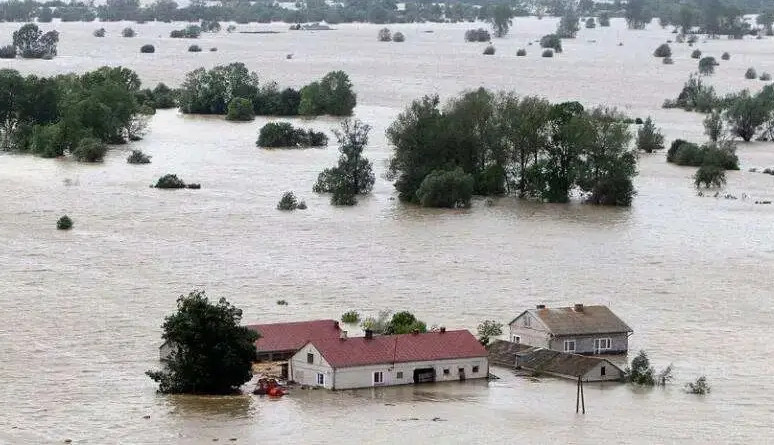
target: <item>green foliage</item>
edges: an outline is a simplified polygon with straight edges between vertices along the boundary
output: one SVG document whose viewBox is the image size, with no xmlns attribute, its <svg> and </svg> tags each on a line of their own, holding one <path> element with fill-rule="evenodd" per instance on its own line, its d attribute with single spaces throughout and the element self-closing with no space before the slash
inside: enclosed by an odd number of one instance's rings
<svg viewBox="0 0 774 445">
<path fill-rule="evenodd" d="M 714 88 L 703 83 L 701 76 L 691 75 L 678 96 L 674 101 L 668 100 L 664 102 L 664 108 L 681 108 L 687 111 L 696 111 L 706 113 L 724 106 L 724 100 L 716 95 Z"/>
<path fill-rule="evenodd" d="M 632 360 L 631 365 L 624 370 L 624 378 L 627 382 L 645 386 L 655 386 L 656 382 L 655 377 L 655 369 L 652 367 L 645 351 L 641 350 L 637 356 Z"/>
<path fill-rule="evenodd" d="M 200 46 L 193 44 L 195 45 L 190 45 L 188 48 L 188 52 L 201 52 L 202 50 Z"/>
<path fill-rule="evenodd" d="M 702 165 L 696 172 L 694 176 L 694 184 L 697 189 L 701 188 L 702 184 L 705 188 L 716 187 L 722 187 L 726 182 L 725 170 L 717 165 Z"/>
<path fill-rule="evenodd" d="M 485 346 L 489 344 L 491 338 L 500 336 L 503 332 L 502 330 L 503 324 L 498 322 L 494 320 L 486 320 L 478 325 L 477 330 L 479 341 Z"/>
<path fill-rule="evenodd" d="M 325 75 L 322 80 L 306 86 L 301 89 L 301 96 L 298 113 L 302 115 L 321 115 L 326 114 L 334 116 L 350 116 L 356 104 L 356 95 L 352 89 L 352 85 L 347 74 L 342 71 L 333 71 Z"/>
<path fill-rule="evenodd" d="M 220 32 L 221 28 L 221 24 L 215 20 L 202 20 L 200 27 L 201 32 L 215 33 Z"/>
<path fill-rule="evenodd" d="M 560 37 L 556 34 L 550 34 L 543 36 L 540 40 L 540 46 L 543 48 L 549 48 L 558 53 L 562 53 L 562 43 Z"/>
<path fill-rule="evenodd" d="M 643 126 L 638 131 L 636 145 L 638 150 L 643 151 L 647 153 L 651 153 L 658 150 L 664 149 L 664 135 L 658 130 L 650 117 L 648 117 L 644 122 Z"/>
<path fill-rule="evenodd" d="M 666 43 L 662 43 L 654 52 L 654 56 L 657 57 L 671 57 L 672 53 L 671 47 Z"/>
<path fill-rule="evenodd" d="M 542 52 L 541 56 L 545 58 L 553 58 L 554 54 L 554 51 L 550 49 L 546 49 Z"/>
<path fill-rule="evenodd" d="M 703 124 L 705 129 L 705 133 L 709 138 L 711 142 L 718 142 L 722 138 L 724 131 L 723 121 L 721 113 L 716 111 L 711 113 L 704 119 Z"/>
<path fill-rule="evenodd" d="M 728 170 L 738 170 L 738 158 L 735 153 L 735 147 L 731 143 L 713 144 L 707 144 L 702 146 L 682 140 L 676 139 L 671 145 L 667 153 L 667 162 L 674 163 L 681 166 L 693 166 L 698 167 L 704 165 L 715 165 Z"/>
<path fill-rule="evenodd" d="M 699 73 L 703 75 L 713 75 L 715 68 L 718 64 L 718 63 L 714 57 L 703 57 L 699 62 Z"/>
<path fill-rule="evenodd" d="M 700 50 L 696 49 L 691 53 L 691 58 L 695 59 L 699 59 L 702 55 L 702 53 Z"/>
<path fill-rule="evenodd" d="M 721 59 L 725 61 L 731 60 L 730 59 L 731 57 L 729 53 L 728 52 L 724 52 L 721 56 Z"/>
<path fill-rule="evenodd" d="M 360 316 L 358 312 L 353 310 L 351 310 L 342 314 L 341 319 L 343 323 L 351 324 L 358 323 L 360 320 Z"/>
<path fill-rule="evenodd" d="M 153 104 L 156 109 L 164 109 L 175 108 L 177 105 L 177 92 L 169 88 L 163 83 L 159 83 L 152 91 L 151 93 Z"/>
<path fill-rule="evenodd" d="M 387 28 L 383 28 L 379 30 L 378 35 L 378 41 L 383 42 L 388 42 L 392 40 L 392 36 L 391 31 Z"/>
<path fill-rule="evenodd" d="M 63 216 L 59 218 L 56 225 L 58 230 L 70 230 L 73 226 L 73 222 L 71 218 L 66 215 L 63 215 Z"/>
<path fill-rule="evenodd" d="M 395 42 L 404 42 L 405 40 L 405 35 L 401 32 L 395 32 L 392 36 L 392 41 Z"/>
<path fill-rule="evenodd" d="M 489 32 L 481 27 L 477 29 L 471 29 L 466 31 L 465 36 L 465 40 L 468 42 L 487 42 L 491 40 L 491 36 Z"/>
<path fill-rule="evenodd" d="M 240 325 L 242 312 L 222 298 L 216 303 L 211 303 L 203 291 L 193 291 L 187 296 L 180 296 L 177 301 L 177 312 L 165 318 L 162 337 L 173 349 L 172 354 L 166 362 L 163 370 L 145 372 L 149 377 L 159 383 L 159 393 L 227 394 L 238 391 L 239 387 L 252 378 L 252 363 L 257 360 L 255 341 L 260 337 L 257 332 Z"/>
<path fill-rule="evenodd" d="M 200 37 L 202 30 L 198 25 L 190 25 L 185 28 L 181 30 L 174 30 L 170 32 L 170 37 L 173 38 L 191 38 L 191 39 Z"/>
<path fill-rule="evenodd" d="M 599 23 L 600 27 L 609 27 L 610 25 L 610 18 L 608 13 L 604 12 L 599 16 Z"/>
<path fill-rule="evenodd" d="M 288 191 L 283 194 L 277 206 L 277 210 L 290 211 L 298 209 L 298 201 L 295 195 L 292 191 Z"/>
<path fill-rule="evenodd" d="M 390 322 L 391 311 L 387 310 L 383 310 L 385 311 L 380 311 L 376 317 L 366 317 L 362 322 L 360 326 L 365 330 L 369 330 L 377 334 L 383 334 L 387 329 Z"/>
<path fill-rule="evenodd" d="M 12 59 L 16 57 L 17 53 L 16 48 L 12 45 L 8 45 L 0 47 L 0 59 Z"/>
<path fill-rule="evenodd" d="M 764 94 L 759 94 L 752 97 L 746 89 L 740 93 L 734 95 L 729 98 L 730 105 L 726 111 L 726 118 L 731 132 L 745 141 L 749 142 L 766 122 L 772 119 L 772 112 L 774 112 L 774 103 L 772 103 L 771 98 Z"/>
<path fill-rule="evenodd" d="M 414 332 L 423 333 L 427 332 L 426 323 L 418 319 L 411 313 L 407 311 L 402 311 L 394 314 L 384 330 L 385 335 L 409 334 Z"/>
<path fill-rule="evenodd" d="M 754 67 L 749 67 L 745 74 L 745 78 L 751 80 L 753 80 L 757 78 L 757 73 Z"/>
<path fill-rule="evenodd" d="M 270 122 L 263 126 L 260 131 L 256 145 L 262 147 L 270 147 L 274 148 L 279 147 L 287 148 L 296 147 L 315 147 L 327 145 L 328 140 L 327 136 L 321 132 L 316 132 L 311 129 L 306 130 L 294 128 L 290 123 L 284 122 Z"/>
<path fill-rule="evenodd" d="M 186 184 L 174 174 L 166 174 L 159 178 L 154 188 L 169 189 L 176 189 L 185 188 Z"/>
<path fill-rule="evenodd" d="M 495 48 L 493 45 L 489 45 L 484 49 L 483 54 L 486 55 L 494 55 L 495 53 Z"/>
<path fill-rule="evenodd" d="M 107 147 L 101 140 L 91 137 L 87 137 L 79 141 L 77 145 L 73 148 L 72 153 L 73 157 L 78 161 L 85 162 L 98 162 L 102 161 L 107 151 Z"/>
<path fill-rule="evenodd" d="M 772 78 L 770 74 L 766 72 L 765 72 L 760 75 L 759 80 L 764 81 L 771 81 Z"/>
<path fill-rule="evenodd" d="M 51 8 L 49 7 L 44 7 L 39 10 L 38 14 L 37 21 L 43 23 L 48 23 L 52 22 L 53 16 L 53 12 Z"/>
<path fill-rule="evenodd" d="M 143 53 L 155 53 L 155 49 L 154 45 L 150 44 L 146 44 L 142 46 L 141 45 L 140 52 Z"/>
<path fill-rule="evenodd" d="M 710 393 L 711 389 L 710 385 L 709 385 L 705 376 L 701 376 L 694 382 L 690 382 L 685 385 L 685 391 L 690 394 L 703 395 Z"/>
<path fill-rule="evenodd" d="M 472 175 L 464 173 L 459 167 L 451 171 L 434 170 L 423 179 L 416 193 L 419 204 L 425 207 L 458 208 L 469 208 L 474 186 L 474 180 Z"/>
<path fill-rule="evenodd" d="M 579 21 L 580 19 L 573 7 L 567 7 L 558 24 L 556 34 L 561 38 L 575 38 L 577 33 L 579 30 Z"/>
<path fill-rule="evenodd" d="M 227 110 L 226 119 L 232 121 L 252 121 L 254 118 L 254 111 L 252 102 L 249 99 L 241 97 L 234 97 L 230 102 Z"/>
<path fill-rule="evenodd" d="M 35 23 L 29 23 L 24 25 L 18 30 L 13 33 L 13 47 L 17 49 L 22 58 L 35 58 L 50 59 L 57 55 L 57 45 L 59 41 L 59 33 L 56 31 L 50 31 L 43 33 Z"/>
<path fill-rule="evenodd" d="M 368 194 L 373 188 L 375 178 L 370 161 L 361 154 L 368 142 L 368 134 L 371 127 L 358 120 L 352 121 L 348 119 L 341 123 L 341 131 L 334 131 L 339 145 L 340 156 L 336 167 L 326 169 L 318 175 L 318 179 L 312 190 L 317 193 L 332 193 L 331 201 L 333 205 L 356 205 L 356 195 Z"/>
<path fill-rule="evenodd" d="M 122 30 L 122 37 L 128 38 L 132 38 L 136 36 L 136 32 L 131 28 L 129 27 L 127 27 Z"/>
<path fill-rule="evenodd" d="M 522 48 L 517 50 L 516 55 L 518 57 L 523 57 L 527 55 L 527 51 L 526 50 Z"/>
<path fill-rule="evenodd" d="M 670 65 L 674 64 L 674 62 L 672 58 L 670 57 L 665 57 L 662 59 L 662 63 L 666 65 Z"/>
<path fill-rule="evenodd" d="M 586 21 L 585 23 L 585 27 L 588 29 L 592 29 L 596 27 L 596 23 L 593 17 L 589 17 Z"/>
<path fill-rule="evenodd" d="M 99 28 L 93 32 L 93 36 L 96 37 L 100 38 L 105 37 L 106 33 L 106 32 L 105 28 Z"/>
<path fill-rule="evenodd" d="M 492 10 L 491 15 L 488 20 L 492 27 L 495 37 L 501 38 L 507 35 L 512 25 L 512 20 L 514 13 L 510 6 L 507 4 L 497 4 Z"/>
<path fill-rule="evenodd" d="M 653 20 L 653 12 L 646 0 L 630 0 L 626 2 L 625 17 L 627 24 L 630 29 L 643 29 Z"/>
<path fill-rule="evenodd" d="M 147 164 L 151 162 L 151 157 L 145 154 L 140 150 L 132 150 L 131 154 L 127 158 L 127 163 L 132 164 Z"/>
</svg>

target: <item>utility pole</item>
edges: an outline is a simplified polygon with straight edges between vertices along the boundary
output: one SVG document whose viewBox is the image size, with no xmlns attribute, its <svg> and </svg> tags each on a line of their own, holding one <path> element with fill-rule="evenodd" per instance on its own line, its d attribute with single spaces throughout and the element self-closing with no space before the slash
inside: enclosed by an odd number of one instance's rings
<svg viewBox="0 0 774 445">
<path fill-rule="evenodd" d="M 585 399 L 583 389 L 583 385 L 581 376 L 578 376 L 576 396 L 576 412 L 577 414 L 582 407 L 582 413 L 585 414 Z"/>
</svg>

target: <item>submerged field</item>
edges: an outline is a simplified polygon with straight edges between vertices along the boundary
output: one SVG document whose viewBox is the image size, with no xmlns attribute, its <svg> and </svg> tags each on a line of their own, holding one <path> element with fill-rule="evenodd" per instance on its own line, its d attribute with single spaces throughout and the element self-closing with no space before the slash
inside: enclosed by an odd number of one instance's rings
<svg viewBox="0 0 774 445">
<path fill-rule="evenodd" d="M 666 164 L 664 153 L 640 156 L 634 205 L 627 209 L 529 203 L 505 197 L 461 211 L 426 210 L 398 203 L 391 183 L 381 176 L 391 152 L 383 131 L 412 99 L 436 92 L 444 99 L 478 86 L 594 105 L 613 105 L 634 118 L 651 116 L 668 137 L 702 141 L 702 114 L 660 109 L 664 98 L 674 98 L 697 63 L 687 45 L 672 45 L 674 65 L 663 65 L 651 52 L 673 34 L 652 24 L 646 31 L 626 31 L 624 21 L 614 20 L 611 28 L 584 29 L 553 59 L 542 59 L 536 40 L 555 29 L 556 19 L 516 19 L 511 34 L 495 41 L 496 55 L 482 56 L 484 44 L 464 43 L 465 25 L 397 25 L 389 27 L 406 35 L 405 43 L 378 43 L 376 25 L 341 25 L 329 32 L 286 32 L 287 25 L 243 25 L 243 30 L 278 30 L 281 34 L 216 34 L 192 42 L 166 38 L 176 24 L 136 25 L 137 38 L 120 38 L 124 24 L 56 24 L 62 40 L 55 60 L 0 60 L 0 66 L 40 75 L 89 70 L 105 64 L 132 67 L 149 87 L 161 81 L 177 86 L 190 69 L 241 60 L 264 78 L 297 87 L 338 68 L 348 73 L 359 96 L 355 116 L 375 127 L 366 154 L 373 161 L 377 179 L 373 194 L 351 208 L 336 208 L 310 190 L 320 170 L 336 162 L 336 148 L 284 151 L 257 150 L 257 131 L 268 119 L 240 125 L 214 117 L 183 116 L 171 110 L 157 112 L 146 139 L 111 151 L 101 165 L 0 154 L 0 354 L 2 358 L 0 443 L 61 442 L 65 437 L 83 443 L 210 443 L 213 438 L 315 443 L 468 441 L 595 442 L 606 440 L 647 443 L 693 442 L 764 443 L 769 435 L 774 388 L 769 381 L 770 275 L 774 265 L 773 207 L 753 203 L 774 198 L 774 176 L 748 172 L 751 167 L 774 167 L 774 144 L 757 142 L 738 146 L 741 170 L 728 172 L 727 192 L 750 199 L 729 200 L 697 196 L 690 179 L 695 169 Z M 530 381 L 493 369 L 503 380 L 335 393 L 297 392 L 273 402 L 251 396 L 216 398 L 158 396 L 143 372 L 157 364 L 161 318 L 173 311 L 177 295 L 205 287 L 210 297 L 225 297 L 243 309 L 246 323 L 337 317 L 350 308 L 366 313 L 386 308 L 411 310 L 430 324 L 472 329 L 484 318 L 508 322 L 523 309 L 537 304 L 606 303 L 635 330 L 630 347 L 647 349 L 658 368 L 674 361 L 677 383 L 652 391 L 613 385 L 587 387 L 587 416 L 574 415 L 574 385 L 557 380 Z M 732 54 L 709 80 L 722 93 L 766 84 L 743 79 L 748 66 L 774 73 L 774 39 L 701 41 L 695 46 L 708 55 Z M 202 184 L 202 190 L 164 191 L 147 187 L 168 171 Z M 284 190 L 292 190 L 310 206 L 304 212 L 278 212 L 274 206 Z M 682 394 L 681 385 L 705 373 L 714 389 L 707 398 Z M 336 118 L 292 119 L 293 123 L 331 134 Z M 149 166 L 128 166 L 124 158 L 136 147 L 153 156 Z M 55 220 L 65 212 L 75 220 L 73 231 L 55 231 Z M 218 52 L 187 53 L 191 42 Z M 1 23 L 0 36 L 9 36 L 18 25 Z M 91 31 L 105 25 L 109 36 L 97 40 Z M 145 42 L 157 46 L 154 54 L 138 53 Z M 527 57 L 515 57 L 518 48 L 527 48 Z"/>
</svg>

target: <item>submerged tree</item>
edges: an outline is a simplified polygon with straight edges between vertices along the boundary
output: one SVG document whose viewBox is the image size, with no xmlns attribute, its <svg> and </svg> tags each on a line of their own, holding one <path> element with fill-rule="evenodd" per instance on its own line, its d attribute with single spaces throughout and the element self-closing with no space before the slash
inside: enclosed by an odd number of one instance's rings
<svg viewBox="0 0 774 445">
<path fill-rule="evenodd" d="M 648 117 L 645 121 L 643 125 L 638 131 L 636 144 L 638 150 L 643 151 L 647 153 L 651 153 L 658 150 L 664 149 L 664 135 L 658 130 L 650 117 Z"/>
<path fill-rule="evenodd" d="M 495 37 L 500 38 L 507 35 L 512 25 L 512 18 L 514 14 L 512 8 L 507 4 L 499 4 L 494 7 L 491 13 L 491 16 L 488 20 L 492 27 Z"/>
<path fill-rule="evenodd" d="M 486 320 L 478 325 L 477 330 L 479 341 L 485 346 L 487 346 L 492 338 L 502 335 L 502 330 L 503 324 L 494 320 Z"/>
<path fill-rule="evenodd" d="M 358 120 L 347 120 L 341 123 L 341 131 L 333 131 L 339 143 L 340 156 L 336 167 L 329 168 L 320 173 L 317 181 L 313 188 L 315 193 L 332 193 L 331 203 L 335 205 L 353 205 L 357 203 L 356 196 L 369 193 L 372 189 L 375 182 L 375 178 L 371 163 L 362 153 L 368 142 L 368 134 L 370 130 L 370 126 Z"/>
<path fill-rule="evenodd" d="M 425 322 L 417 319 L 415 315 L 407 311 L 402 311 L 394 314 L 385 329 L 384 334 L 388 335 L 407 334 L 417 332 L 422 333 L 427 332 L 427 327 Z"/>
<path fill-rule="evenodd" d="M 211 303 L 205 295 L 204 291 L 193 291 L 187 296 L 180 296 L 177 301 L 178 311 L 164 320 L 162 338 L 172 348 L 172 352 L 165 362 L 163 371 L 146 371 L 149 377 L 159 383 L 159 393 L 229 394 L 238 391 L 239 387 L 252 378 L 252 363 L 257 360 L 255 342 L 259 337 L 259 333 L 241 325 L 242 310 L 235 307 L 222 298 L 216 303 Z"/>
</svg>

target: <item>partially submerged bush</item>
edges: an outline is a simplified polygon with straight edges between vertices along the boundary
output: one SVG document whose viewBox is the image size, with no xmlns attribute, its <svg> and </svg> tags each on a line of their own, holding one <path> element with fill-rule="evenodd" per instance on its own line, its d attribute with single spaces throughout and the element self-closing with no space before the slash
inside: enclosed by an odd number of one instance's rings
<svg viewBox="0 0 774 445">
<path fill-rule="evenodd" d="M 151 162 L 151 157 L 145 154 L 140 150 L 132 150 L 131 154 L 127 158 L 127 163 L 132 164 L 147 164 Z"/>
<path fill-rule="evenodd" d="M 99 28 L 93 32 L 93 36 L 96 37 L 100 38 L 105 37 L 106 33 L 106 30 L 103 28 Z"/>
<path fill-rule="evenodd" d="M 646 386 L 665 385 L 667 382 L 672 380 L 672 364 L 669 365 L 656 376 L 655 370 L 650 364 L 649 360 L 645 351 L 641 350 L 636 357 L 632 360 L 631 365 L 626 367 L 624 371 L 624 380 L 630 383 Z"/>
<path fill-rule="evenodd" d="M 7 46 L 0 47 L 0 59 L 12 59 L 16 57 L 17 53 L 16 49 L 17 48 L 12 45 L 5 45 Z"/>
<path fill-rule="evenodd" d="M 672 58 L 670 57 L 665 57 L 662 59 L 662 63 L 666 65 L 670 65 L 674 64 L 674 62 Z"/>
<path fill-rule="evenodd" d="M 664 148 L 664 135 L 658 130 L 650 117 L 648 117 L 641 128 L 637 131 L 637 138 L 636 145 L 638 150 L 648 153 L 653 153 L 653 152 Z"/>
<path fill-rule="evenodd" d="M 702 58 L 699 62 L 698 67 L 700 74 L 706 75 L 710 75 L 714 73 L 715 67 L 719 64 L 714 57 L 709 56 Z"/>
<path fill-rule="evenodd" d="M 588 29 L 591 29 L 596 27 L 596 25 L 595 21 L 593 17 L 589 17 L 586 21 L 585 23 L 585 27 Z"/>
<path fill-rule="evenodd" d="M 290 211 L 298 209 L 298 201 L 293 191 L 286 191 L 283 195 L 277 205 L 277 210 Z"/>
<path fill-rule="evenodd" d="M 609 27 L 610 25 L 610 21 L 609 14 L 605 12 L 603 12 L 599 17 L 599 26 L 602 27 Z"/>
<path fill-rule="evenodd" d="M 550 49 L 545 49 L 542 54 L 541 56 L 545 58 L 552 58 L 554 55 L 554 51 Z"/>
<path fill-rule="evenodd" d="M 563 52 L 561 38 L 556 34 L 549 34 L 544 36 L 540 40 L 540 46 L 543 48 L 549 48 L 558 53 Z M 548 57 L 553 57 L 553 54 L 550 56 Z"/>
<path fill-rule="evenodd" d="M 321 132 L 316 132 L 311 129 L 306 130 L 295 128 L 290 123 L 284 122 L 275 123 L 271 122 L 263 126 L 260 131 L 256 145 L 262 147 L 278 148 L 303 147 L 316 147 L 326 145 L 328 141 L 327 136 Z"/>
<path fill-rule="evenodd" d="M 527 51 L 524 49 L 518 49 L 515 56 L 522 57 L 527 55 Z"/>
<path fill-rule="evenodd" d="M 698 167 L 704 165 L 715 165 L 727 170 L 738 170 L 738 159 L 733 144 L 716 144 L 712 143 L 701 146 L 677 138 L 671 145 L 667 153 L 667 162 L 682 166 L 693 166 Z"/>
<path fill-rule="evenodd" d="M 132 28 L 128 27 L 127 27 L 122 30 L 122 37 L 131 38 L 136 36 L 136 33 Z"/>
<path fill-rule="evenodd" d="M 685 391 L 691 394 L 702 395 L 709 394 L 711 389 L 705 376 L 701 376 L 694 382 L 690 382 L 685 385 Z"/>
<path fill-rule="evenodd" d="M 753 80 L 757 78 L 757 73 L 755 69 L 751 67 L 748 69 L 745 74 L 745 78 L 751 80 Z"/>
<path fill-rule="evenodd" d="M 195 45 L 190 45 L 188 48 L 188 52 L 201 52 L 202 50 L 200 46 L 193 44 Z"/>
<path fill-rule="evenodd" d="M 107 147 L 101 140 L 90 137 L 81 139 L 74 149 L 72 150 L 72 154 L 75 159 L 82 162 L 97 162 L 102 161 L 107 151 Z"/>
<path fill-rule="evenodd" d="M 666 43 L 662 43 L 659 47 L 658 46 L 654 52 L 654 56 L 657 57 L 671 57 L 672 53 L 671 47 Z"/>
<path fill-rule="evenodd" d="M 495 49 L 493 45 L 489 45 L 484 49 L 483 54 L 486 55 L 494 55 L 495 53 Z"/>
<path fill-rule="evenodd" d="M 153 53 L 155 52 L 155 48 L 154 45 L 150 44 L 145 44 L 140 48 L 140 52 L 143 53 Z"/>
<path fill-rule="evenodd" d="M 401 32 L 395 32 L 392 37 L 392 41 L 395 42 L 403 42 L 405 41 L 405 37 L 403 33 Z"/>
<path fill-rule="evenodd" d="M 345 312 L 341 317 L 341 321 L 344 323 L 351 324 L 358 323 L 360 320 L 360 316 L 358 312 L 353 310 L 352 310 Z"/>
<path fill-rule="evenodd" d="M 697 189 L 701 188 L 703 185 L 705 188 L 716 187 L 722 187 L 726 182 L 725 170 L 716 165 L 701 165 L 694 175 L 694 184 Z"/>
<path fill-rule="evenodd" d="M 765 72 L 760 75 L 759 80 L 764 81 L 771 81 L 772 78 L 770 74 L 766 72 Z"/>
<path fill-rule="evenodd" d="M 243 121 L 241 122 L 252 121 L 254 118 L 254 110 L 252 100 L 240 97 L 235 97 L 228 105 L 226 120 L 233 121 Z"/>
<path fill-rule="evenodd" d="M 695 59 L 699 59 L 702 55 L 702 53 L 700 50 L 696 49 L 691 54 L 691 58 Z"/>
<path fill-rule="evenodd" d="M 378 41 L 383 42 L 388 42 L 392 40 L 392 36 L 391 32 L 387 27 L 380 29 L 378 33 Z"/>
<path fill-rule="evenodd" d="M 724 52 L 721 57 L 722 60 L 726 61 L 730 60 L 731 57 L 729 53 L 728 52 Z"/>
<path fill-rule="evenodd" d="M 181 30 L 174 30 L 170 32 L 170 38 L 197 38 L 201 35 L 202 29 L 197 25 L 190 25 L 185 28 Z"/>
<path fill-rule="evenodd" d="M 179 179 L 175 174 L 166 174 L 158 179 L 155 188 L 168 189 L 178 189 L 185 188 L 186 186 L 183 180 Z"/>
<path fill-rule="evenodd" d="M 466 31 L 465 36 L 465 40 L 469 42 L 487 42 L 491 40 L 491 36 L 489 32 L 481 27 L 477 29 L 473 29 Z"/>
<path fill-rule="evenodd" d="M 58 230 L 70 230 L 73 226 L 73 221 L 67 215 L 63 215 L 63 216 L 59 218 L 56 225 Z"/>
<path fill-rule="evenodd" d="M 469 208 L 474 186 L 474 179 L 472 175 L 464 173 L 461 168 L 458 168 L 450 171 L 442 170 L 435 170 L 426 176 L 421 183 L 416 193 L 420 204 L 424 207 L 459 208 Z"/>
</svg>

